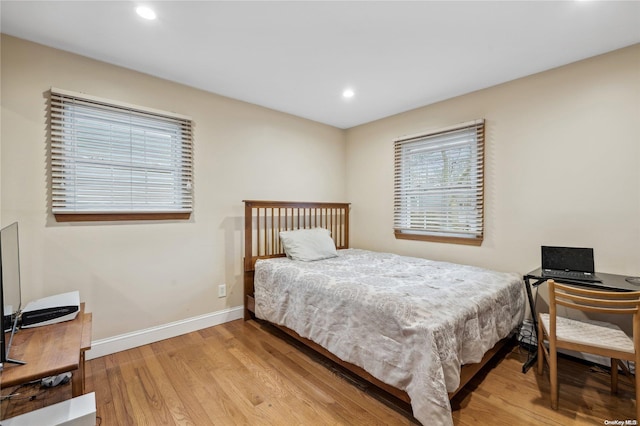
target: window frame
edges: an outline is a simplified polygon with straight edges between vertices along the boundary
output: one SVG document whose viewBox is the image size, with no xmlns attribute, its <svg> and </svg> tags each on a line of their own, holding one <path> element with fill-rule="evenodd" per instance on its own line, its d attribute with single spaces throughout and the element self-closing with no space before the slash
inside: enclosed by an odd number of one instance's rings
<svg viewBox="0 0 640 426">
<path fill-rule="evenodd" d="M 484 238 L 484 166 L 485 150 L 484 146 L 485 119 L 476 120 L 414 135 L 394 139 L 394 234 L 396 239 L 416 240 L 480 246 Z M 447 148 L 447 139 L 463 134 L 467 131 L 470 139 L 454 147 L 459 148 L 466 147 L 470 150 L 464 155 L 468 155 L 468 178 L 461 184 L 454 186 L 441 175 L 439 183 L 441 187 L 430 186 L 429 180 L 436 174 L 429 175 L 429 164 L 422 162 L 413 168 L 407 162 L 411 154 L 406 152 L 411 148 L 424 155 L 426 151 L 433 153 L 446 151 L 451 153 L 454 148 Z M 444 201 L 457 198 L 463 199 L 453 209 L 447 210 Z M 408 189 L 416 190 L 417 183 L 411 182 L 420 180 L 423 185 L 415 192 L 408 194 Z M 444 174 L 444 166 L 433 162 L 432 168 L 436 169 L 441 166 Z M 449 218 L 458 214 L 457 225 Z M 421 178 L 415 179 L 415 173 L 425 173 Z M 412 177 L 408 177 L 408 170 L 414 170 Z M 423 222 L 423 226 L 417 227 L 416 222 Z M 433 206 L 429 209 L 424 207 L 428 203 Z M 439 200 L 434 200 L 435 194 L 439 194 Z M 464 211 L 465 220 L 459 219 Z"/>
<path fill-rule="evenodd" d="M 193 156 L 192 121 L 190 117 L 51 87 L 49 101 L 49 160 L 50 208 L 56 222 L 153 220 L 188 220 L 193 210 Z M 100 196 L 109 198 L 108 202 L 95 201 Z M 137 190 L 141 195 L 135 196 Z"/>
</svg>

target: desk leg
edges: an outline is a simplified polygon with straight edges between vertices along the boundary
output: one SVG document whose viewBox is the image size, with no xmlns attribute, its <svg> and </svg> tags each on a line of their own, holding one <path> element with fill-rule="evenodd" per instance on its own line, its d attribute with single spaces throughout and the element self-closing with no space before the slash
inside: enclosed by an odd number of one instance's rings
<svg viewBox="0 0 640 426">
<path fill-rule="evenodd" d="M 80 359 L 79 366 L 77 370 L 73 372 L 72 379 L 72 396 L 77 397 L 83 395 L 85 392 L 85 351 L 81 351 L 80 355 Z"/>
<path fill-rule="evenodd" d="M 535 306 L 532 293 L 530 280 L 528 277 L 524 277 L 523 279 L 527 293 L 527 295 L 531 312 L 533 325 L 534 334 L 536 337 L 536 343 L 538 336 L 538 323 L 535 311 Z M 529 369 L 537 360 L 537 343 L 532 350 L 531 351 L 530 355 L 527 360 L 523 365 L 522 370 L 523 373 L 526 373 Z M 533 285 L 536 286 L 540 285 L 545 280 L 539 280 Z"/>
<path fill-rule="evenodd" d="M 522 370 L 523 373 L 527 373 L 531 366 L 537 362 L 537 355 L 538 357 L 537 351 L 537 347 L 529 356 L 527 360 L 523 365 Z"/>
<path fill-rule="evenodd" d="M 78 368 L 78 369 L 72 372 L 72 397 L 77 397 L 82 395 L 82 389 L 81 368 Z"/>
</svg>

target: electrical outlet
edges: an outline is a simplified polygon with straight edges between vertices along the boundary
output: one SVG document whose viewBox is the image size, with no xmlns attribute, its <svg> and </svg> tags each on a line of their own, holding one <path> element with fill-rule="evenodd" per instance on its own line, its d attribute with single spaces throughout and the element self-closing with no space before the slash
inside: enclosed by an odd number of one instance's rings
<svg viewBox="0 0 640 426">
<path fill-rule="evenodd" d="M 226 284 L 220 284 L 218 288 L 218 296 L 219 298 L 226 297 Z"/>
</svg>

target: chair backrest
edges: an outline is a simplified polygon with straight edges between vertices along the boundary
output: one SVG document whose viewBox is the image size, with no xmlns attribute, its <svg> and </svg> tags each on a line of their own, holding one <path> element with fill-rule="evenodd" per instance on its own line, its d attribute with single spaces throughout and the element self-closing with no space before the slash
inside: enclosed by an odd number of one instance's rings
<svg viewBox="0 0 640 426">
<path fill-rule="evenodd" d="M 555 315 L 556 306 L 559 305 L 587 312 L 594 312 L 608 314 L 625 314 L 634 315 L 640 313 L 640 291 L 628 292 L 618 292 L 595 290 L 566 285 L 558 283 L 552 280 L 548 280 L 550 300 L 550 314 Z"/>
<path fill-rule="evenodd" d="M 550 332 L 555 340 L 556 328 L 557 305 L 586 312 L 595 312 L 593 313 L 633 315 L 633 339 L 637 352 L 640 344 L 640 291 L 626 292 L 617 292 L 589 289 L 557 283 L 553 280 L 548 280 L 549 296 L 549 308 Z"/>
</svg>

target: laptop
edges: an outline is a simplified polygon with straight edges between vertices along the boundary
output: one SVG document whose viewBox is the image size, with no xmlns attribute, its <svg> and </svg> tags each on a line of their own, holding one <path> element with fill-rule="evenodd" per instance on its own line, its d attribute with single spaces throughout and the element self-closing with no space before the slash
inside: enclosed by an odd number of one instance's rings
<svg viewBox="0 0 640 426">
<path fill-rule="evenodd" d="M 592 248 L 557 247 L 551 246 L 541 246 L 542 268 L 542 276 L 546 278 L 552 278 L 576 281 L 589 282 L 602 282 L 596 275 L 594 269 L 594 256 Z"/>
</svg>

